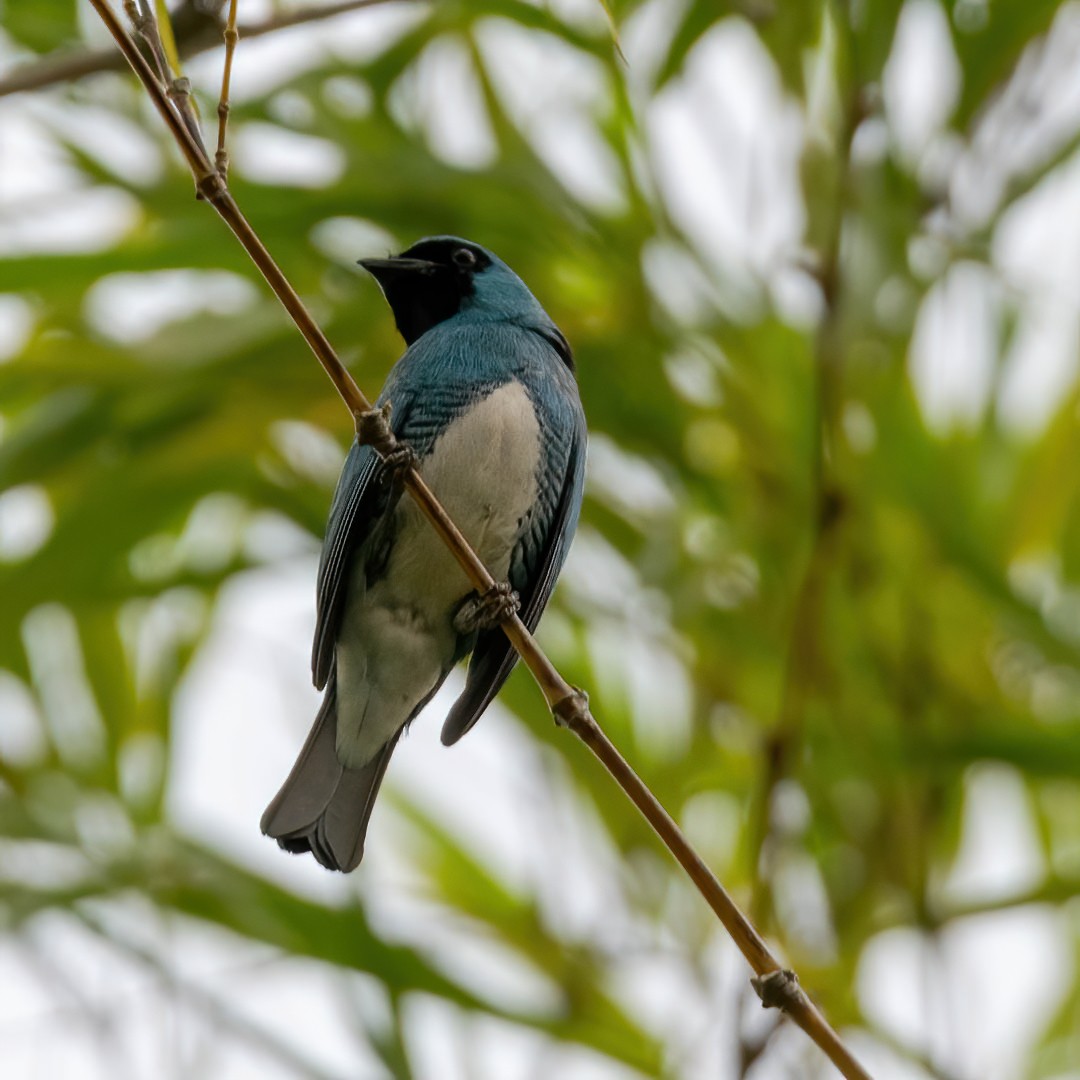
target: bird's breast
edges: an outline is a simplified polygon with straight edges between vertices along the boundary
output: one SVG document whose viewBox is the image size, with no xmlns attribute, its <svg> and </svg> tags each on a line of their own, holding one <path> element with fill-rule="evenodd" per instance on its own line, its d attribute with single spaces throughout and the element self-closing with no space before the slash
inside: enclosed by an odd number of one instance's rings
<svg viewBox="0 0 1080 1080">
<path fill-rule="evenodd" d="M 541 433 L 536 411 L 522 383 L 508 382 L 474 404 L 449 423 L 420 464 L 421 474 L 497 581 L 507 577 L 512 552 L 537 501 L 537 480 L 541 451 Z M 441 619 L 471 589 L 463 572 L 411 499 L 404 497 L 398 505 L 399 522 L 385 580 L 388 593 L 413 607 L 418 615 Z"/>
</svg>

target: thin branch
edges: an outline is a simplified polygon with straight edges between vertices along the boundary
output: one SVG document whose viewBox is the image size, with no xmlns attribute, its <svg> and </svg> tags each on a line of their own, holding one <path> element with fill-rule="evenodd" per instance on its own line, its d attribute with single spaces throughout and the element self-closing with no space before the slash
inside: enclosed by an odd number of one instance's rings
<svg viewBox="0 0 1080 1080">
<path fill-rule="evenodd" d="M 123 9 L 136 33 L 146 44 L 157 69 L 159 80 L 167 86 L 171 81 L 170 68 L 158 30 L 157 20 L 141 9 L 138 0 L 124 0 Z"/>
<path fill-rule="evenodd" d="M 218 108 L 219 125 L 217 150 L 215 156 L 215 164 L 223 179 L 227 179 L 228 165 L 228 157 L 226 145 L 226 138 L 229 109 L 229 96 L 233 59 L 238 38 L 237 23 L 237 0 L 230 0 L 227 24 L 224 33 L 225 49 L 221 91 Z"/>
<path fill-rule="evenodd" d="M 501 623 L 505 633 L 537 681 L 558 724 L 567 727 L 587 745 L 645 817 L 703 895 L 746 958 L 755 974 L 753 984 L 765 1006 L 782 1008 L 819 1045 L 848 1080 L 870 1079 L 799 985 L 793 973 L 784 970 L 747 918 L 743 915 L 675 823 L 600 728 L 589 709 L 587 694 L 569 685 L 545 655 L 519 617 L 515 615 Z M 150 95 L 189 163 L 199 195 L 213 206 L 244 247 L 309 344 L 358 424 L 371 415 L 373 408 L 332 349 L 330 343 L 238 207 L 223 178 L 213 167 L 203 146 L 177 114 L 149 64 L 118 21 L 106 0 L 90 1 Z M 416 470 L 411 466 L 404 475 L 405 487 L 461 565 L 472 585 L 483 594 L 496 583 Z M 385 440 L 376 448 L 385 453 L 391 451 Z"/>
<path fill-rule="evenodd" d="M 138 0 L 124 0 L 124 9 L 133 27 L 146 46 L 158 70 L 159 81 L 166 89 L 167 94 L 195 141 L 202 143 L 198 119 L 193 108 L 189 79 L 173 75 L 168 53 L 161 35 L 159 23 L 150 5 L 143 7 Z"/>
<path fill-rule="evenodd" d="M 92 74 L 125 69 L 125 58 L 111 47 L 73 51 L 43 58 L 26 64 L 0 79 L 0 97 L 21 92 L 40 89 L 51 85 L 71 83 Z M 420 0 L 347 0 L 343 2 L 282 13 L 258 23 L 238 25 L 238 35 L 246 39 L 256 38 L 284 29 L 334 18 L 360 9 L 397 2 L 414 4 Z M 173 17 L 179 55 L 185 59 L 221 46 L 222 25 L 218 18 L 193 12 L 186 6 Z M 181 21 L 181 14 L 188 14 L 187 18 Z"/>
</svg>

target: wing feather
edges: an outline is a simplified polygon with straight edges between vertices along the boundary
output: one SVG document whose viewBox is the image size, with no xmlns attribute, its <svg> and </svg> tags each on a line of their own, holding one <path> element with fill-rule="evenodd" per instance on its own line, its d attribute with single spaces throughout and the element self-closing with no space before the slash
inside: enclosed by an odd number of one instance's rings
<svg viewBox="0 0 1080 1080">
<path fill-rule="evenodd" d="M 354 442 L 347 456 L 331 506 L 317 579 L 316 626 L 312 656 L 313 679 L 320 691 L 326 684 L 333 666 L 337 630 L 346 589 L 350 555 L 367 536 L 373 523 L 385 508 L 387 493 L 376 478 L 381 463 L 373 448 Z"/>
</svg>

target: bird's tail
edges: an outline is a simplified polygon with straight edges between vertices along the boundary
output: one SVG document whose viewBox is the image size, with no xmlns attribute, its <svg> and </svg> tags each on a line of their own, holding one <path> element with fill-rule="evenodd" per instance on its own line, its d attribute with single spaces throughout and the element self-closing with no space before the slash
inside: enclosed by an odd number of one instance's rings
<svg viewBox="0 0 1080 1080">
<path fill-rule="evenodd" d="M 331 677 L 325 699 L 306 742 L 291 772 L 261 819 L 261 832 L 276 839 L 283 849 L 297 853 L 308 851 L 325 867 L 344 872 L 352 871 L 361 861 L 368 822 L 379 787 L 400 733 L 394 735 L 369 763 L 358 769 L 348 769 L 339 762 L 336 751 L 336 681 Z"/>
</svg>

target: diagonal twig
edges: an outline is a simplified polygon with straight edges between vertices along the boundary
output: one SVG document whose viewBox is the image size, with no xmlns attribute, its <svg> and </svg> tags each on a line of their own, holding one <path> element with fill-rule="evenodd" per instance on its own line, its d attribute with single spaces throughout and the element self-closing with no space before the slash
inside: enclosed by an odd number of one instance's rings
<svg viewBox="0 0 1080 1080">
<path fill-rule="evenodd" d="M 152 7 L 140 5 L 139 0 L 124 0 L 124 9 L 135 31 L 146 45 L 157 69 L 159 82 L 166 88 L 166 93 L 175 106 L 193 138 L 201 142 L 198 120 L 193 110 L 189 80 L 181 76 L 173 76 L 170 63 Z"/>
<path fill-rule="evenodd" d="M 794 974 L 783 967 L 643 781 L 607 737 L 591 713 L 586 693 L 568 684 L 540 648 L 520 618 L 515 614 L 500 625 L 536 680 L 558 724 L 571 730 L 596 756 L 644 816 L 702 894 L 755 972 L 752 983 L 766 1007 L 781 1008 L 813 1039 L 848 1080 L 871 1080 L 800 986 Z M 150 64 L 125 31 L 106 0 L 89 0 L 138 76 L 183 153 L 193 175 L 198 195 L 213 206 L 240 242 L 299 329 L 358 423 L 373 407 L 334 352 L 332 346 L 241 211 L 219 171 L 214 168 L 197 132 L 193 133 L 173 105 Z M 411 466 L 402 475 L 405 488 L 445 542 L 478 592 L 485 593 L 496 583 L 415 468 Z M 382 453 L 392 452 L 393 447 L 384 443 L 377 448 Z"/>
</svg>

